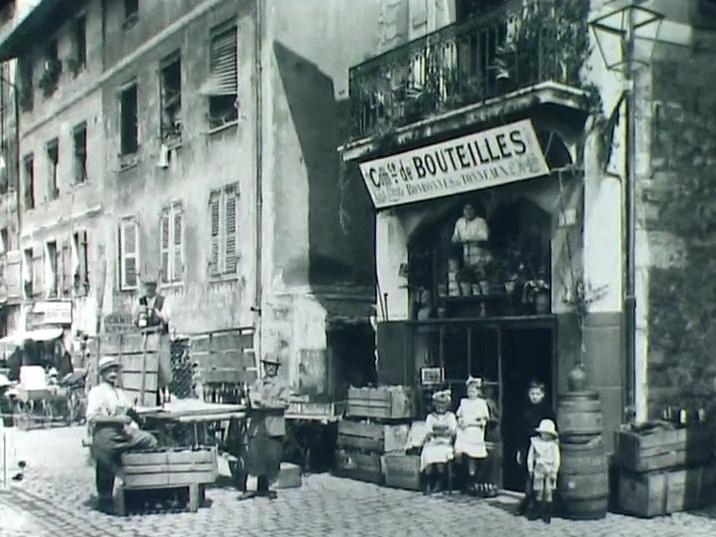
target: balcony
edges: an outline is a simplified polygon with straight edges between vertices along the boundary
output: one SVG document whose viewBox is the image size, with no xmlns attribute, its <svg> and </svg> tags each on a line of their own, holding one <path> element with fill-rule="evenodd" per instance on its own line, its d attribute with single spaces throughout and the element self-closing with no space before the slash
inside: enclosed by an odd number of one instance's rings
<svg viewBox="0 0 716 537">
<path fill-rule="evenodd" d="M 586 93 L 580 89 L 580 70 L 589 51 L 587 22 L 589 2 L 565 0 L 522 0 L 510 2 L 498 10 L 462 23 L 450 25 L 369 60 L 350 69 L 350 93 L 353 133 L 348 148 L 367 138 L 380 137 L 412 124 L 446 115 L 453 111 L 479 108 L 507 96 L 526 96 L 530 89 L 547 90 L 554 95 L 562 94 L 573 105 L 579 107 Z"/>
</svg>

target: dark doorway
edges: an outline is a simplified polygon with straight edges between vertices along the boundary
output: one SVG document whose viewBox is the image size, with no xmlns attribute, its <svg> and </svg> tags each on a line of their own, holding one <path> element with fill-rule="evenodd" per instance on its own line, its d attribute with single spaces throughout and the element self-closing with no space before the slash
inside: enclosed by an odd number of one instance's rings
<svg viewBox="0 0 716 537">
<path fill-rule="evenodd" d="M 523 416 L 528 404 L 527 392 L 530 381 L 534 379 L 543 382 L 546 387 L 546 399 L 552 402 L 553 386 L 553 353 L 554 349 L 553 334 L 551 330 L 535 328 L 529 329 L 507 329 L 503 332 L 502 351 L 503 412 L 502 416 L 503 458 L 503 487 L 509 490 L 523 491 L 527 474 L 523 466 L 516 463 L 516 453 L 523 441 Z"/>
<path fill-rule="evenodd" d="M 339 324 L 331 326 L 327 334 L 330 356 L 329 391 L 333 396 L 334 400 L 346 400 L 349 385 L 358 387 L 376 383 L 375 350 L 375 334 L 368 323 L 354 324 Z"/>
</svg>

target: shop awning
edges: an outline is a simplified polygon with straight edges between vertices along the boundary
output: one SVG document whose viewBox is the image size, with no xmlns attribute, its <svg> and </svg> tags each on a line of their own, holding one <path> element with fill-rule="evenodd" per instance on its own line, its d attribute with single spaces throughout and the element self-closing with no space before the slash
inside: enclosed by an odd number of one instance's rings
<svg viewBox="0 0 716 537">
<path fill-rule="evenodd" d="M 14 334 L 6 336 L 0 339 L 0 343 L 5 344 L 21 344 L 25 341 L 29 340 L 34 341 L 50 341 L 58 338 L 62 336 L 63 332 L 62 328 L 43 328 L 45 329 L 40 329 L 18 332 Z"/>
</svg>

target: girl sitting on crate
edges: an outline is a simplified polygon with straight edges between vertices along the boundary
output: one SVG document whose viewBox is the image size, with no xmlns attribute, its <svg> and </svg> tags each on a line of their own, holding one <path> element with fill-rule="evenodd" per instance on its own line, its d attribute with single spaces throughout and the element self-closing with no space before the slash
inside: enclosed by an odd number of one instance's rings
<svg viewBox="0 0 716 537">
<path fill-rule="evenodd" d="M 553 504 L 553 496 L 556 489 L 557 477 L 560 466 L 560 451 L 555 423 L 549 419 L 543 419 L 536 430 L 537 435 L 531 438 L 527 459 L 527 467 L 531 484 L 527 508 L 527 515 L 530 520 L 535 520 L 541 513 L 542 519 L 550 524 Z"/>
<path fill-rule="evenodd" d="M 488 456 L 485 441 L 485 430 L 489 416 L 488 402 L 482 397 L 482 379 L 469 377 L 466 382 L 467 398 L 462 398 L 456 414 L 458 425 L 454 449 L 456 456 L 460 456 L 467 460 L 468 475 L 465 481 L 465 492 L 487 496 L 488 488 L 484 478 L 485 470 L 485 461 Z"/>
<path fill-rule="evenodd" d="M 451 402 L 451 390 L 445 390 L 434 393 L 432 397 L 434 411 L 426 417 L 426 436 L 421 453 L 420 469 L 423 476 L 424 490 L 425 495 L 442 489 L 447 472 L 447 466 L 454 458 L 453 441 L 457 428 L 457 421 L 454 413 L 448 410 Z"/>
</svg>

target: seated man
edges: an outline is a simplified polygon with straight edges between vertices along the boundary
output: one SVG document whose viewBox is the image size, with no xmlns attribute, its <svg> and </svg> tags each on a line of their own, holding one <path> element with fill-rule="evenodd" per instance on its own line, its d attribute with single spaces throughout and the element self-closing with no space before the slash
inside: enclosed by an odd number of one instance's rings
<svg viewBox="0 0 716 537">
<path fill-rule="evenodd" d="M 133 413 L 130 402 L 123 390 L 116 386 L 119 369 L 119 363 L 113 358 L 107 357 L 100 359 L 98 367 L 102 382 L 89 391 L 87 403 L 87 422 L 93 441 L 92 454 L 96 462 L 96 484 L 99 501 L 99 509 L 106 512 L 111 511 L 115 475 L 120 471 L 121 454 L 132 449 L 150 449 L 157 446 L 157 440 L 150 434 L 140 430 L 130 415 Z"/>
</svg>

